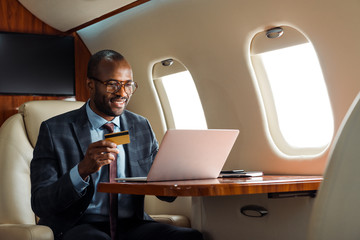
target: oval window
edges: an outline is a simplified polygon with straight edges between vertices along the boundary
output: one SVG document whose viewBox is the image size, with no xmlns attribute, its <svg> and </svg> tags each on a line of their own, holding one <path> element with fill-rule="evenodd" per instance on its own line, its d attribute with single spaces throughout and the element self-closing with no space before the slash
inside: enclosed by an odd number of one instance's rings
<svg viewBox="0 0 360 240">
<path fill-rule="evenodd" d="M 182 63 L 172 59 L 167 59 L 155 64 L 153 68 L 153 79 L 163 110 L 168 128 L 181 129 L 207 129 L 207 125 L 202 106 L 194 81 L 190 73 Z"/>
<path fill-rule="evenodd" d="M 251 60 L 254 69 L 264 105 L 270 134 L 273 141 L 279 150 L 288 155 L 313 155 L 321 153 L 330 143 L 333 136 L 334 130 L 333 116 L 326 85 L 315 49 L 309 40 L 300 32 L 290 27 L 280 27 L 282 32 L 277 37 L 271 36 L 267 36 L 267 31 L 258 33 L 253 39 L 251 45 Z"/>
</svg>

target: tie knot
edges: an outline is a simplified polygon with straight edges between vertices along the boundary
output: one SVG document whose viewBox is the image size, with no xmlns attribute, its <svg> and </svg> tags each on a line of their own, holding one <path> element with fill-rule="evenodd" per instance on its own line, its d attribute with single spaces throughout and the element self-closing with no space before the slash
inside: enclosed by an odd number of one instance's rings
<svg viewBox="0 0 360 240">
<path fill-rule="evenodd" d="M 114 123 L 107 123 L 102 126 L 107 130 L 108 130 L 109 133 L 112 133 L 114 130 Z"/>
</svg>

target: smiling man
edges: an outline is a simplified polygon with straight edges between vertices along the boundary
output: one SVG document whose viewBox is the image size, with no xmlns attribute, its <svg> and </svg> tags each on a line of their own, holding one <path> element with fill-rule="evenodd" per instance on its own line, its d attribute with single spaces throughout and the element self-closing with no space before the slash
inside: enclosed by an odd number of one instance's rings
<svg viewBox="0 0 360 240">
<path fill-rule="evenodd" d="M 155 239 L 160 240 L 203 239 L 201 233 L 193 229 L 177 227 L 156 222 L 151 219 L 144 211 L 144 196 L 120 194 L 111 195 L 95 191 L 99 182 L 112 180 L 116 177 L 146 176 L 158 150 L 158 143 L 147 119 L 125 109 L 137 88 L 137 84 L 133 80 L 132 70 L 129 64 L 120 53 L 110 50 L 103 50 L 93 55 L 89 61 L 87 83 L 90 93 L 90 100 L 81 108 L 52 118 L 42 123 L 31 164 L 32 207 L 36 215 L 40 217 L 39 224 L 47 225 L 53 230 L 55 239 L 72 240 L 106 240 Z M 129 132 L 131 142 L 125 145 L 120 145 L 104 140 L 104 133 L 125 131 Z M 174 199 L 162 199 L 170 201 Z"/>
<path fill-rule="evenodd" d="M 94 58 L 89 64 L 88 77 L 87 84 L 91 91 L 90 107 L 100 116 L 110 121 L 114 117 L 121 115 L 129 101 L 132 94 L 137 89 L 137 84 L 132 80 L 133 76 L 131 68 L 128 62 L 121 56 L 116 56 L 120 59 L 112 60 L 114 59 L 97 59 L 101 56 Z M 95 83 L 91 80 L 94 80 L 106 86 L 107 94 L 104 94 L 104 88 L 95 88 Z M 96 63 L 99 67 L 95 67 Z"/>
</svg>

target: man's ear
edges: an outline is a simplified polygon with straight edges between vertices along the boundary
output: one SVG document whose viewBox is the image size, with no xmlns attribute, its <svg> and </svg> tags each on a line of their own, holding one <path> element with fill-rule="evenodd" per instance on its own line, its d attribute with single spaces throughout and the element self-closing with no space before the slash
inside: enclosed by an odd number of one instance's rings
<svg viewBox="0 0 360 240">
<path fill-rule="evenodd" d="M 88 78 L 87 79 L 87 87 L 91 90 L 95 89 L 94 88 L 94 81 Z"/>
</svg>

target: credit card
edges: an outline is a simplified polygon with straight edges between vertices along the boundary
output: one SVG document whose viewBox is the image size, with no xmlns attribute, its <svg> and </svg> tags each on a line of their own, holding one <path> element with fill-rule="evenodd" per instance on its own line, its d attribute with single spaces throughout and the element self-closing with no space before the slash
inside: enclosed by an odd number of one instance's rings
<svg viewBox="0 0 360 240">
<path fill-rule="evenodd" d="M 130 143 L 130 139 L 129 132 L 127 131 L 123 131 L 121 132 L 106 134 L 105 135 L 105 139 L 110 141 L 118 145 L 121 145 Z"/>
</svg>

